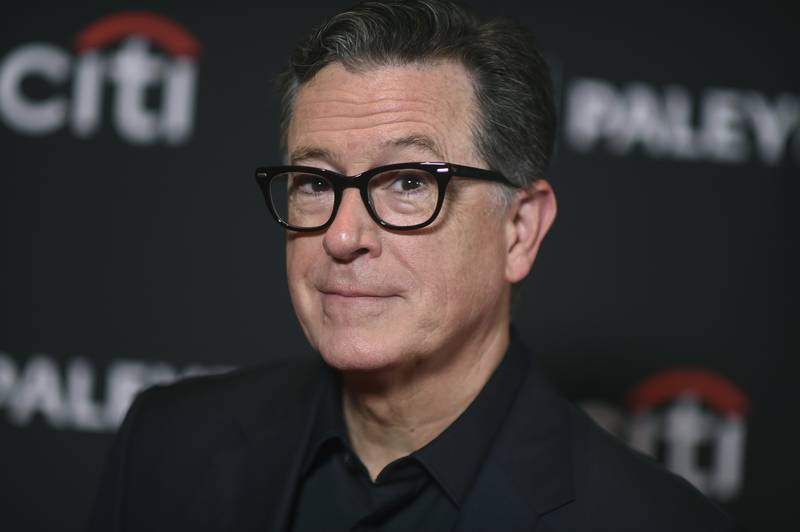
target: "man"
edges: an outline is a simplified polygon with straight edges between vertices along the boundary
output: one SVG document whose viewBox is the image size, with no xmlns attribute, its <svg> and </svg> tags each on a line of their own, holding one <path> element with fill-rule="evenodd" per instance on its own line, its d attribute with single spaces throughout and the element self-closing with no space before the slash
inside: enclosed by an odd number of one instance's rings
<svg viewBox="0 0 800 532">
<path fill-rule="evenodd" d="M 512 286 L 526 278 L 556 213 L 555 196 L 544 175 L 555 135 L 555 114 L 547 65 L 522 30 L 505 21 L 481 22 L 458 5 L 429 1 L 365 3 L 332 18 L 298 48 L 283 79 L 285 113 L 283 131 L 288 166 L 259 168 L 256 175 L 274 218 L 287 229 L 287 268 L 291 299 L 304 332 L 325 363 L 294 361 L 152 389 L 138 396 L 120 432 L 93 516 L 94 530 L 615 530 L 728 530 L 728 519 L 690 486 L 606 435 L 544 384 L 533 359 L 510 331 Z"/>
</svg>

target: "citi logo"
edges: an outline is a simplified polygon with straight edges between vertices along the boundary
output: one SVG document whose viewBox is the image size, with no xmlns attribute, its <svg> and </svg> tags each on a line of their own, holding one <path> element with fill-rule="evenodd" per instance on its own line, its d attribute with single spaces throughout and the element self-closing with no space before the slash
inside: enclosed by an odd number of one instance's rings
<svg viewBox="0 0 800 532">
<path fill-rule="evenodd" d="M 81 138 L 92 137 L 100 128 L 104 118 L 104 108 L 110 109 L 111 121 L 119 136 L 133 144 L 146 145 L 161 142 L 176 145 L 186 142 L 193 130 L 197 72 L 196 60 L 201 47 L 195 37 L 180 25 L 160 15 L 146 12 L 123 12 L 104 17 L 77 33 L 74 43 L 74 53 L 48 43 L 31 43 L 17 47 L 0 60 L 0 119 L 10 128 L 22 134 L 37 136 L 53 133 L 65 127 Z M 29 90 L 31 82 L 37 85 L 45 95 L 32 95 Z"/>
<path fill-rule="evenodd" d="M 749 399 L 730 379 L 706 370 L 683 368 L 664 371 L 645 379 L 629 391 L 625 413 L 607 403 L 593 402 L 584 403 L 584 408 L 604 427 L 626 441 L 634 448 L 657 459 L 673 472 L 685 478 L 710 497 L 722 502 L 732 501 L 741 493 L 744 477 L 746 422 L 749 411 Z"/>
</svg>

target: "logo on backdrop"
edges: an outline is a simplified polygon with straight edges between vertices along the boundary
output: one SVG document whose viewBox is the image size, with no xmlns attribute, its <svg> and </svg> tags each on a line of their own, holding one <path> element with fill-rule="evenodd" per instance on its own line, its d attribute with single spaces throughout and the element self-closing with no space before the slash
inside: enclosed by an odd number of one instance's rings
<svg viewBox="0 0 800 532">
<path fill-rule="evenodd" d="M 196 61 L 201 47 L 195 37 L 180 25 L 160 15 L 146 12 L 122 12 L 102 18 L 77 33 L 72 52 L 48 43 L 30 43 L 17 47 L 0 60 L 0 119 L 19 133 L 34 136 L 46 135 L 67 127 L 76 137 L 87 138 L 97 133 L 104 120 L 109 120 L 120 137 L 133 144 L 147 145 L 160 142 L 175 145 L 188 141 L 193 129 L 197 71 Z M 38 84 L 41 94 L 32 94 L 32 84 Z"/>
<path fill-rule="evenodd" d="M 633 82 L 620 86 L 603 79 L 577 78 L 569 82 L 565 95 L 564 121 L 566 141 L 571 148 L 579 152 L 602 150 L 615 155 L 627 155 L 636 151 L 653 158 L 735 164 L 755 162 L 769 166 L 776 166 L 787 160 L 800 165 L 800 95 L 783 93 L 770 97 L 757 91 L 726 88 L 708 88 L 698 95 L 681 85 L 659 87 L 643 82 Z"/>
<path fill-rule="evenodd" d="M 127 359 L 113 359 L 106 367 L 102 368 L 83 357 L 72 357 L 63 361 L 53 355 L 37 353 L 19 363 L 8 354 L 0 351 L 0 411 L 4 410 L 10 423 L 23 427 L 35 423 L 42 423 L 55 429 L 66 429 L 89 432 L 113 432 L 121 422 L 134 396 L 141 390 L 152 385 L 168 383 L 184 377 L 220 373 L 234 368 L 192 364 L 179 369 L 169 362 Z"/>
<path fill-rule="evenodd" d="M 749 408 L 748 398 L 735 384 L 720 375 L 702 369 L 675 369 L 659 373 L 646 379 L 634 387 L 628 395 L 626 412 L 622 412 L 609 404 L 598 402 L 587 402 L 582 405 L 600 424 L 638 450 L 660 460 L 667 468 L 685 478 L 710 497 L 722 502 L 733 500 L 741 491 L 744 471 L 746 424 Z"/>
</svg>

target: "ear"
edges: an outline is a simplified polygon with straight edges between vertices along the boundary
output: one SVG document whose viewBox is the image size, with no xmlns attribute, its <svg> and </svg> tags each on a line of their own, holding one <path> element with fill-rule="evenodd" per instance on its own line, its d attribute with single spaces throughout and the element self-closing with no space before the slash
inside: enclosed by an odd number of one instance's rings
<svg viewBox="0 0 800 532">
<path fill-rule="evenodd" d="M 519 282 L 527 276 L 531 269 L 542 241 L 554 222 L 557 210 L 555 194 L 550 184 L 544 180 L 537 180 L 527 188 L 518 191 L 515 200 L 509 208 L 507 213 L 506 224 L 507 251 L 506 280 L 511 283 Z"/>
</svg>

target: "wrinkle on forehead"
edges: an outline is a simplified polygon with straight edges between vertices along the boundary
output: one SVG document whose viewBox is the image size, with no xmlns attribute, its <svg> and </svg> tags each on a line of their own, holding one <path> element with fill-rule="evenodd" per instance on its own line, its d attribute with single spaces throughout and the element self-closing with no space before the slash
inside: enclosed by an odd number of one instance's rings
<svg viewBox="0 0 800 532">
<path fill-rule="evenodd" d="M 460 64 L 452 62 L 441 62 L 434 64 L 383 67 L 373 71 L 355 73 L 336 63 L 326 67 L 302 87 L 298 93 L 288 136 L 291 155 L 297 151 L 340 158 L 352 150 L 359 152 L 381 149 L 392 143 L 409 147 L 416 146 L 442 158 L 457 155 L 464 160 L 465 147 L 471 156 L 474 151 L 472 134 L 475 109 L 472 83 L 466 71 Z M 416 137 L 420 142 L 409 141 Z"/>
<path fill-rule="evenodd" d="M 432 138 L 424 135 L 417 134 L 413 134 L 388 139 L 380 143 L 380 148 L 403 147 L 415 147 L 423 151 L 430 153 L 437 160 L 444 160 L 443 151 Z M 305 160 L 313 159 L 335 161 L 341 159 L 340 155 L 325 148 L 310 146 L 299 146 L 291 150 L 289 157 L 290 164 L 296 164 Z"/>
<path fill-rule="evenodd" d="M 323 90 L 315 90 L 315 87 L 308 87 L 307 91 L 302 99 L 303 104 L 296 113 L 302 116 L 302 111 L 311 114 L 322 112 L 327 118 L 350 117 L 357 118 L 377 113 L 406 109 L 424 110 L 433 105 L 453 105 L 446 99 L 439 99 L 422 95 L 415 97 L 410 97 L 407 91 L 398 90 L 388 91 L 384 88 L 384 94 L 379 96 L 373 93 L 361 94 L 344 90 L 327 88 Z M 367 101 L 362 97 L 368 96 Z M 382 90 L 379 86 L 375 90 Z"/>
</svg>

